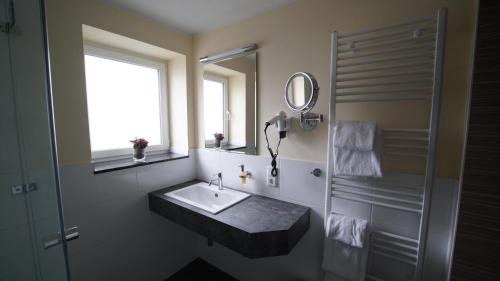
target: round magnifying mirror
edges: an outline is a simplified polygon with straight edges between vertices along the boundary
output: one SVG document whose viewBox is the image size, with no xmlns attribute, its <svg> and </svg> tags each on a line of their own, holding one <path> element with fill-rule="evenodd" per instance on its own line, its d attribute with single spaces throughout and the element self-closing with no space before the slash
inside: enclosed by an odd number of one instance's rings
<svg viewBox="0 0 500 281">
<path fill-rule="evenodd" d="M 296 112 L 302 113 L 306 113 L 311 110 L 314 106 L 317 100 L 319 88 L 316 80 L 311 74 L 304 72 L 297 72 L 290 77 L 287 81 L 285 91 L 285 98 L 286 102 L 290 109 Z"/>
</svg>

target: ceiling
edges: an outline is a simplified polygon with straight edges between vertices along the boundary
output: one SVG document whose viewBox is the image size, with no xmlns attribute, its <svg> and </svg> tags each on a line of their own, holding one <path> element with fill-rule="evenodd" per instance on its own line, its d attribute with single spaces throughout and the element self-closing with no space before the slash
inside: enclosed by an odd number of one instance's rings
<svg viewBox="0 0 500 281">
<path fill-rule="evenodd" d="M 104 1 L 123 8 L 132 12 L 160 22 L 164 24 L 190 34 L 195 34 L 210 31 L 222 27 L 285 5 L 295 0 L 104 0 Z"/>
</svg>

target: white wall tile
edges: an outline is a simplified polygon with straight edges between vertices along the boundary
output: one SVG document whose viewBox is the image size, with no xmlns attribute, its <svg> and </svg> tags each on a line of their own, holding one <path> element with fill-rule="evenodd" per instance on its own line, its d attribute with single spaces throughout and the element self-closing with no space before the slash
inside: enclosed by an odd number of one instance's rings
<svg viewBox="0 0 500 281">
<path fill-rule="evenodd" d="M 109 280 L 162 280 L 196 257 L 196 237 L 194 233 L 150 211 L 148 207 L 148 192 L 164 187 L 195 179 L 195 166 L 194 157 L 190 158 L 93 175 L 91 164 L 61 168 L 61 182 L 63 194 L 65 222 L 68 226 L 79 225 L 80 238 L 68 244 L 72 279 L 78 281 Z"/>
<path fill-rule="evenodd" d="M 207 180 L 215 173 L 219 171 L 223 171 L 224 185 L 229 187 L 256 194 L 263 195 L 311 207 L 315 218 L 311 218 L 311 229 L 321 229 L 314 235 L 317 241 L 323 239 L 323 220 L 325 188 L 324 172 L 321 178 L 316 178 L 309 174 L 315 167 L 325 170 L 325 164 L 287 159 L 279 159 L 280 175 L 280 186 L 276 189 L 265 187 L 266 167 L 269 163 L 269 158 L 261 156 L 254 156 L 198 149 L 197 154 L 197 174 L 199 178 Z M 294 274 L 293 266 L 289 267 L 287 271 L 280 268 L 282 260 L 286 260 L 290 264 L 295 264 L 299 258 L 293 255 L 264 259 L 268 262 L 264 265 L 258 261 L 248 260 L 221 246 L 211 248 L 205 247 L 205 239 L 200 239 L 201 256 L 217 265 L 243 280 L 258 280 L 264 276 L 269 277 L 269 280 L 292 280 L 292 278 L 300 278 L 300 274 Z M 343 199 L 333 198 L 332 203 L 332 211 L 369 220 L 375 228 L 416 238 L 418 234 L 419 215 L 415 214 Z M 446 257 L 449 247 L 448 242 L 452 228 L 452 207 L 457 201 L 450 193 L 450 187 L 438 189 L 442 184 L 438 178 L 435 189 L 441 194 L 436 196 L 433 205 L 439 206 L 431 212 L 431 223 L 440 225 L 433 229 L 438 233 L 431 233 L 429 245 L 440 244 L 428 252 L 434 266 L 430 275 L 433 281 L 440 274 L 438 270 L 443 268 L 443 253 Z M 389 279 L 402 280 L 410 279 L 412 269 L 406 265 L 376 257 L 376 261 L 373 266 L 374 273 L 384 273 Z M 395 183 L 421 185 L 423 180 L 421 176 L 401 175 L 387 175 L 385 179 Z M 240 185 L 238 178 L 239 171 L 238 166 L 242 164 L 253 174 L 252 180 L 246 185 Z M 309 231 L 299 244 L 305 244 L 311 249 L 313 255 L 321 256 L 321 243 L 318 249 L 313 250 L 315 242 L 306 242 Z M 321 271 L 318 267 L 303 264 L 302 268 L 303 272 L 314 272 L 320 277 Z M 260 268 L 251 273 L 247 268 Z M 316 280 L 303 277 L 304 280 Z M 274 269 L 267 268 L 268 264 Z M 320 258 L 315 262 L 320 263 Z"/>
<path fill-rule="evenodd" d="M 281 159 L 280 162 L 281 169 L 280 180 L 280 190 L 282 198 L 289 198 L 308 206 L 323 206 L 325 198 L 325 185 L 326 179 L 324 171 L 325 171 L 325 164 L 310 162 L 285 159 Z M 316 177 L 310 173 L 316 168 L 322 169 L 322 173 L 320 177 Z"/>
<path fill-rule="evenodd" d="M 137 168 L 131 168 L 120 170 L 92 175 L 95 180 L 95 186 L 100 190 L 102 198 L 107 200 L 120 199 L 133 198 L 137 196 L 140 190 L 139 189 L 137 175 Z"/>
<path fill-rule="evenodd" d="M 279 198 L 280 191 L 279 187 L 272 187 L 266 186 L 267 167 L 270 163 L 271 159 L 265 157 L 232 153 L 223 153 L 221 155 L 221 160 L 224 185 L 236 189 L 243 191 L 270 197 L 273 198 Z M 248 179 L 246 184 L 240 184 L 239 179 L 240 169 L 239 165 L 242 165 L 243 163 L 245 170 L 251 173 L 251 177 Z M 278 159 L 277 166 L 280 170 L 280 161 Z"/>
<path fill-rule="evenodd" d="M 150 192 L 161 188 L 170 186 L 191 180 L 196 177 L 196 168 L 194 162 L 194 157 L 191 152 L 191 157 L 172 161 L 163 162 L 150 165 L 142 166 L 137 167 L 137 175 L 140 188 L 144 192 Z"/>
<path fill-rule="evenodd" d="M 79 165 L 77 166 L 70 166 L 60 169 L 60 183 L 64 209 L 70 207 L 76 208 L 82 206 L 87 205 L 106 200 L 106 190 L 101 188 L 103 186 L 98 186 L 96 182 L 91 165 Z"/>
<path fill-rule="evenodd" d="M 218 151 L 207 149 L 198 149 L 194 150 L 196 159 L 196 174 L 198 179 L 207 181 L 214 177 L 212 176 L 217 173 L 222 171 L 221 157 L 221 153 Z"/>
<path fill-rule="evenodd" d="M 320 280 L 322 275 L 321 262 L 324 233 L 323 225 L 325 174 L 318 179 L 309 173 L 315 168 L 325 169 L 325 164 L 279 158 L 280 180 L 278 188 L 264 186 L 270 158 L 200 149 L 191 151 L 190 158 L 97 175 L 93 174 L 90 166 L 65 167 L 61 174 L 66 220 L 68 225 L 76 224 L 80 226 L 81 239 L 70 242 L 70 260 L 75 281 L 110 280 L 162 280 L 198 255 L 242 280 Z M 206 247 L 206 239 L 148 210 L 147 193 L 157 189 L 195 179 L 208 180 L 217 172 L 222 172 L 224 186 L 279 199 L 311 207 L 311 227 L 289 255 L 285 256 L 259 259 L 248 259 L 222 246 Z M 414 216 L 380 207 L 372 207 L 368 204 L 334 198 L 332 202 L 333 211 L 371 220 L 375 226 L 392 232 L 410 235 L 417 233 L 418 219 Z M 444 245 L 452 222 L 437 227 L 433 239 Z M 244 186 L 239 183 L 239 167 L 242 163 L 253 176 Z M 448 200 L 452 188 L 450 184 L 434 197 L 438 206 L 444 206 L 439 201 Z M 407 271 L 403 265 L 391 264 L 401 270 L 392 270 L 389 275 L 403 279 Z M 378 258 L 373 271 L 387 271 L 388 261 L 381 264 L 382 258 Z M 452 215 L 439 214 L 432 223 L 439 224 Z M 441 260 L 441 255 L 449 248 L 442 247 L 432 256 Z M 451 208 L 451 203 L 445 206 Z"/>
<path fill-rule="evenodd" d="M 278 165 L 280 176 L 279 187 L 269 187 L 265 185 L 267 174 L 267 168 L 270 164 L 271 158 L 265 157 L 223 152 L 217 152 L 200 149 L 198 153 L 198 176 L 210 178 L 213 173 L 217 172 L 214 167 L 220 167 L 223 174 L 223 182 L 225 186 L 243 191 L 279 199 L 311 207 L 311 225 L 308 231 L 295 247 L 290 254 L 285 256 L 256 259 L 248 259 L 222 246 L 216 244 L 212 247 L 206 247 L 206 239 L 200 236 L 199 241 L 199 255 L 212 263 L 243 281 L 266 280 L 319 280 L 322 274 L 320 269 L 322 254 L 323 233 L 324 178 L 315 178 L 310 173 L 316 166 L 324 170 L 324 165 L 309 162 L 278 159 Z M 238 178 L 241 164 L 245 165 L 245 169 L 253 175 L 246 185 L 241 185 Z M 212 165 L 206 168 L 205 165 Z"/>
</svg>

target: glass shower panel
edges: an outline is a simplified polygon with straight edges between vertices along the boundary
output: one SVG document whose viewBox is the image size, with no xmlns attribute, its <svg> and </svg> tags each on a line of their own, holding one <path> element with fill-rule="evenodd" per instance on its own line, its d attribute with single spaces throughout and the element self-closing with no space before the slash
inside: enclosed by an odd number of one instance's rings
<svg viewBox="0 0 500 281">
<path fill-rule="evenodd" d="M 24 196 L 12 196 L 12 187 L 22 183 L 22 178 L 21 165 L 19 157 L 19 149 L 17 137 L 16 118 L 13 96 L 12 78 L 10 70 L 10 52 L 6 33 L 0 33 L 0 83 L 1 87 L 0 102 L 0 132 L 2 143 L 0 162 L 0 242 L 0 280 L 36 280 L 35 273 L 35 267 L 31 245 L 30 232 L 30 228 L 28 222 L 28 214 Z M 0 17 L 3 21 L 6 15 L 5 3 L 1 3 L 0 8 Z"/>
<path fill-rule="evenodd" d="M 50 241 L 61 241 L 59 233 L 63 230 L 60 200 L 58 193 L 57 165 L 54 148 L 48 82 L 48 74 L 44 40 L 44 31 L 42 21 L 42 6 L 39 0 L 18 0 L 14 1 L 0 0 L 0 20 L 3 25 L 0 38 L 0 160 L 0 281 L 37 281 L 42 280 L 59 281 L 68 280 L 65 243 L 54 243 L 52 247 L 46 247 Z"/>
</svg>

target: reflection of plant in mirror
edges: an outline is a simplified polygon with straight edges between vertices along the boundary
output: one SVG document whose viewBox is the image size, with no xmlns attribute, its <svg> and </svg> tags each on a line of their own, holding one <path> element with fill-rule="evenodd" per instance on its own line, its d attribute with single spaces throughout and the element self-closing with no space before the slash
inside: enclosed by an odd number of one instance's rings
<svg viewBox="0 0 500 281">
<path fill-rule="evenodd" d="M 216 140 L 221 141 L 224 139 L 224 134 L 222 133 L 214 133 L 214 136 Z"/>
</svg>

